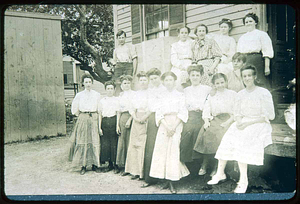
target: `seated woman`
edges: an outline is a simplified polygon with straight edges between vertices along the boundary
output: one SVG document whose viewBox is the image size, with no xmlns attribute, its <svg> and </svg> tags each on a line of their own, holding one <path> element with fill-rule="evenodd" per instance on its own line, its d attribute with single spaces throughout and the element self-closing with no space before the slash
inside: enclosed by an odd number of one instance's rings
<svg viewBox="0 0 300 204">
<path fill-rule="evenodd" d="M 225 75 L 221 73 L 218 73 L 213 76 L 212 81 L 217 92 L 213 96 L 209 95 L 207 100 L 205 103 L 202 117 L 204 121 L 204 124 L 200 131 L 195 144 L 194 150 L 202 154 L 203 154 L 203 161 L 198 175 L 202 175 L 206 174 L 208 164 L 213 163 L 211 177 L 216 173 L 216 162 L 213 162 L 212 159 L 218 148 L 223 136 L 233 121 L 233 114 L 234 104 L 237 93 L 232 90 L 228 90 L 226 87 L 227 83 L 227 79 Z"/>
<path fill-rule="evenodd" d="M 177 77 L 173 72 L 165 72 L 161 78 L 164 85 L 167 89 L 161 102 L 160 106 L 156 112 L 156 122 L 157 126 L 159 126 L 155 143 L 152 160 L 150 171 L 150 176 L 155 178 L 164 179 L 168 180 L 165 187 L 170 189 L 171 193 L 177 193 L 173 185 L 172 181 L 177 181 L 181 178 L 189 175 L 189 171 L 184 163 L 180 162 L 180 155 L 179 151 L 180 139 L 183 126 L 183 122 L 187 122 L 188 116 L 188 112 L 185 106 L 184 94 L 180 92 L 175 89 L 176 85 L 176 81 Z"/>
<path fill-rule="evenodd" d="M 185 26 L 183 27 L 178 28 L 178 33 L 179 41 L 172 44 L 171 47 L 171 61 L 172 67 L 171 71 L 177 76 L 176 85 L 177 83 L 176 88 L 180 91 L 182 91 L 182 84 L 186 83 L 188 79 L 188 75 L 187 70 L 188 66 L 191 65 L 192 61 L 191 55 L 191 45 L 193 41 L 193 40 L 188 37 L 190 30 L 191 29 Z"/>
<path fill-rule="evenodd" d="M 204 85 L 212 85 L 211 82 L 212 75 L 217 72 L 217 67 L 220 62 L 220 60 L 222 56 L 222 52 L 215 40 L 210 38 L 206 37 L 207 32 L 208 34 L 208 29 L 206 25 L 202 24 L 201 24 L 197 26 L 196 27 L 194 31 L 195 35 L 197 35 L 197 39 L 193 42 L 191 47 L 192 51 L 192 55 L 191 57 L 195 63 L 196 63 L 203 66 L 204 70 L 204 74 L 203 75 L 200 83 Z"/>
<path fill-rule="evenodd" d="M 148 114 L 148 79 L 145 72 L 141 72 L 137 74 L 139 85 L 140 90 L 136 91 L 134 95 L 131 99 L 131 107 L 129 112 L 133 119 L 130 135 L 129 143 L 126 162 L 125 167 L 125 172 L 132 175 L 131 179 L 138 179 L 136 178 L 142 179 L 144 176 L 144 160 L 145 146 L 147 134 L 146 135 L 147 127 L 147 120 L 149 116 Z"/>
<path fill-rule="evenodd" d="M 237 99 L 235 104 L 234 117 L 235 121 L 229 128 L 223 137 L 215 156 L 218 160 L 218 167 L 217 172 L 207 184 L 211 185 L 219 183 L 219 181 L 226 179 L 226 175 L 224 172 L 225 167 L 228 160 L 233 160 L 238 162 L 240 173 L 239 181 L 233 193 L 245 193 L 248 185 L 247 166 L 248 164 L 255 165 L 263 165 L 264 155 L 264 148 L 272 143 L 272 127 L 269 121 L 274 119 L 275 115 L 273 102 L 271 93 L 266 89 L 255 85 L 255 80 L 257 76 L 256 68 L 250 64 L 241 69 L 242 78 L 246 88 L 240 91 L 237 95 Z"/>
</svg>

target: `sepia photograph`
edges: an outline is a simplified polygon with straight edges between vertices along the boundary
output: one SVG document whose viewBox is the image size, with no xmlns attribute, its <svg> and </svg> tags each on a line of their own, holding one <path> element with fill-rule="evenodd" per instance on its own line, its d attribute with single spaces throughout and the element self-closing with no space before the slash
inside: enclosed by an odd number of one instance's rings
<svg viewBox="0 0 300 204">
<path fill-rule="evenodd" d="M 90 201 L 121 200 L 125 201 L 144 200 L 286 200 L 295 199 L 297 192 L 296 125 L 296 9 L 286 4 L 25 4 L 15 4 L 6 7 L 3 13 L 4 89 L 3 185 L 2 201 Z"/>
</svg>

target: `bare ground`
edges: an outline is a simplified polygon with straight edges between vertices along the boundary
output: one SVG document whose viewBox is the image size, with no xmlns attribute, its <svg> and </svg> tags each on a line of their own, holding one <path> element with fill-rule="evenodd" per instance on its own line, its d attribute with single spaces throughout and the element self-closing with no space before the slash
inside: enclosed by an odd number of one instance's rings
<svg viewBox="0 0 300 204">
<path fill-rule="evenodd" d="M 162 182 L 147 188 L 140 188 L 144 181 L 131 180 L 129 176 L 122 177 L 118 174 L 114 174 L 112 171 L 107 173 L 97 173 L 93 171 L 87 171 L 85 175 L 79 175 L 80 168 L 76 169 L 71 167 L 71 163 L 67 161 L 67 148 L 68 136 L 47 139 L 22 143 L 7 144 L 4 146 L 5 157 L 4 166 L 5 164 L 4 175 L 4 191 L 6 195 L 37 195 L 96 194 L 170 194 L 169 189 L 161 190 Z M 231 193 L 235 187 L 237 175 L 234 175 L 225 182 L 211 187 L 205 184 L 210 179 L 209 175 L 203 176 L 198 176 L 197 173 L 200 167 L 197 163 L 190 165 L 191 170 L 191 175 L 177 182 L 176 186 L 179 194 L 210 193 Z M 252 172 L 249 177 L 249 188 L 251 193 L 264 193 L 273 192 L 269 184 L 262 178 L 258 175 Z"/>
</svg>

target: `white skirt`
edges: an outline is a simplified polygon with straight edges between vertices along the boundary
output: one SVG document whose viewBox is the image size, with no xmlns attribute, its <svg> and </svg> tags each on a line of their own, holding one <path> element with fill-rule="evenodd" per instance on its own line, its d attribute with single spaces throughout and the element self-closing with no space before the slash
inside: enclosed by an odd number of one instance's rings
<svg viewBox="0 0 300 204">
<path fill-rule="evenodd" d="M 264 148 L 270 144 L 272 144 L 272 138 L 271 134 L 272 132 L 272 128 L 271 124 L 266 122 L 262 123 L 257 123 L 249 126 L 242 130 L 239 130 L 236 126 L 236 122 L 234 122 L 225 134 L 216 153 L 215 158 L 223 160 L 234 160 L 243 163 L 255 165 L 263 165 L 264 155 Z M 243 118 L 243 121 L 248 121 L 252 119 L 247 118 Z"/>
<path fill-rule="evenodd" d="M 180 149 L 179 149 L 181 134 L 183 126 L 181 122 L 177 127 L 174 135 L 170 137 L 167 136 L 167 131 L 165 127 L 161 124 L 158 129 L 152 160 L 151 165 L 150 172 L 150 176 L 155 178 L 173 180 L 171 181 L 176 181 L 185 176 L 189 175 L 189 171 L 184 163 L 180 162 Z M 176 115 L 165 115 L 165 119 L 167 123 L 171 124 L 175 122 L 177 117 Z"/>
</svg>

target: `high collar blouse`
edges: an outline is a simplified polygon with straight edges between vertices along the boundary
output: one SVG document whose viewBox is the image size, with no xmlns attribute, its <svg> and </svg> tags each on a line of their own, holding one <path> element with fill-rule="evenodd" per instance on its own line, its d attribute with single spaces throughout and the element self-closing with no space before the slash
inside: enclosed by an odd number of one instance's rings
<svg viewBox="0 0 300 204">
<path fill-rule="evenodd" d="M 112 117 L 116 115 L 120 108 L 119 107 L 119 101 L 118 97 L 113 96 L 111 97 L 106 96 L 100 100 L 100 108 L 102 113 L 102 117 Z"/>
<path fill-rule="evenodd" d="M 79 114 L 79 112 L 99 112 L 100 110 L 100 100 L 101 96 L 100 93 L 96 92 L 97 91 L 91 90 L 89 91 L 85 89 L 85 90 L 80 92 L 76 94 L 75 98 L 73 100 L 71 109 L 72 113 L 78 116 Z"/>
<path fill-rule="evenodd" d="M 196 86 L 190 86 L 184 89 L 185 101 L 186 108 L 190 111 L 196 111 L 203 110 L 204 104 L 212 88 L 209 86 L 200 84 Z"/>
<path fill-rule="evenodd" d="M 193 40 L 189 38 L 184 42 L 180 40 L 179 41 L 172 44 L 171 47 L 171 63 L 173 67 L 177 67 L 178 68 L 182 64 L 181 60 L 185 60 L 190 59 L 191 61 L 192 53 L 191 46 L 193 42 Z"/>
<path fill-rule="evenodd" d="M 237 94 L 235 91 L 226 89 L 222 92 L 217 91 L 215 95 L 213 96 L 209 95 L 204 107 L 202 118 L 207 118 L 212 119 L 216 116 L 223 113 L 233 114 L 234 112 L 234 106 Z"/>
<path fill-rule="evenodd" d="M 148 89 L 148 108 L 150 112 L 156 112 L 161 102 L 161 100 L 164 96 L 164 92 L 167 91 L 165 87 L 161 84 L 157 87 L 153 87 Z"/>
<path fill-rule="evenodd" d="M 140 90 L 136 91 L 130 101 L 130 108 L 129 112 L 131 115 L 135 112 L 138 111 L 142 111 L 147 112 L 148 110 L 148 90 Z"/>
<path fill-rule="evenodd" d="M 119 105 L 120 109 L 119 110 L 120 112 L 124 112 L 129 111 L 131 106 L 131 104 L 130 106 L 131 100 L 134 96 L 134 92 L 136 91 L 129 90 L 127 91 L 121 92 L 119 98 Z"/>
<path fill-rule="evenodd" d="M 258 30 L 259 29 L 253 29 L 255 30 L 246 33 L 241 36 L 238 41 L 237 48 L 237 52 L 246 53 L 257 53 L 262 52 L 263 57 L 267 57 L 272 58 L 274 57 L 274 53 L 273 49 L 272 42 L 269 36 L 266 32 Z"/>
<path fill-rule="evenodd" d="M 199 40 L 200 39 L 195 40 L 192 44 L 192 57 L 193 61 L 197 61 L 207 59 L 213 59 L 217 57 L 222 57 L 222 52 L 215 40 L 207 37 L 203 38 L 205 39 Z"/>
</svg>

